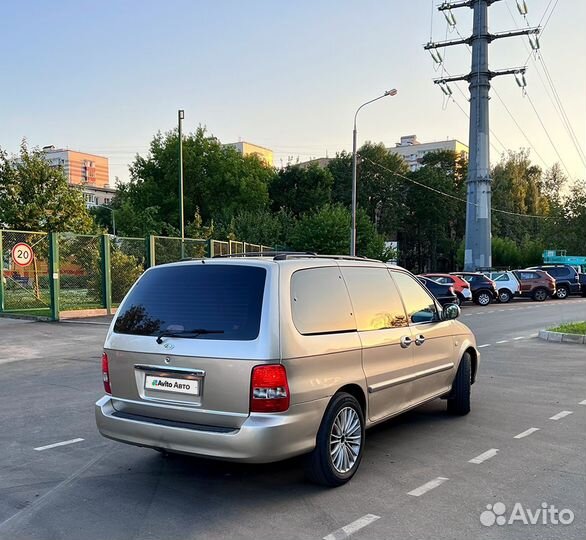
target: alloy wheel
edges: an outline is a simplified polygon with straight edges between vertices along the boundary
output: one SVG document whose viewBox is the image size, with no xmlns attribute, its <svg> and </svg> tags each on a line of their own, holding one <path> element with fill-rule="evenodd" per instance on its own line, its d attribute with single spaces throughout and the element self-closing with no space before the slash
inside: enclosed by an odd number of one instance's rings
<svg viewBox="0 0 586 540">
<path fill-rule="evenodd" d="M 360 418 L 357 412 L 351 407 L 344 407 L 337 414 L 332 425 L 330 436 L 330 453 L 332 464 L 336 471 L 342 474 L 346 473 L 352 469 L 356 462 L 360 453 L 362 442 L 362 428 Z"/>
</svg>

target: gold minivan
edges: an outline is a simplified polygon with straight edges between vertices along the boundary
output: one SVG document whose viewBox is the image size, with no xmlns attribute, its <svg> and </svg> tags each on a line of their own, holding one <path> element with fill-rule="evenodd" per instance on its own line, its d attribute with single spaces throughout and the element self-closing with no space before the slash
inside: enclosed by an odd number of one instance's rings
<svg viewBox="0 0 586 540">
<path fill-rule="evenodd" d="M 213 258 L 186 261 L 149 268 L 133 286 L 119 308 L 106 337 L 102 362 L 102 376 L 106 393 L 95 406 L 98 430 L 106 437 L 129 444 L 204 457 L 254 463 L 272 462 L 307 453 L 307 472 L 313 480 L 332 487 L 346 483 L 356 472 L 365 449 L 365 429 L 435 398 L 445 398 L 448 412 L 462 416 L 470 411 L 470 389 L 478 371 L 479 355 L 472 331 L 455 319 L 460 311 L 457 305 L 441 306 L 409 271 L 377 261 L 350 257 L 284 253 L 270 256 Z"/>
</svg>

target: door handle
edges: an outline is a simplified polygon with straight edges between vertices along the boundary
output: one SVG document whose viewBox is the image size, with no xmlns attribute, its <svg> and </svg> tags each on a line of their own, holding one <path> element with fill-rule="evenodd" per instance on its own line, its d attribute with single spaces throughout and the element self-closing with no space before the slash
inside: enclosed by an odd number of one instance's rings
<svg viewBox="0 0 586 540">
<path fill-rule="evenodd" d="M 425 337 L 422 335 L 418 335 L 415 340 L 415 344 L 418 346 L 422 345 L 425 341 Z"/>
<path fill-rule="evenodd" d="M 402 336 L 400 340 L 400 344 L 402 348 L 407 348 L 411 345 L 412 341 L 412 339 L 408 336 Z"/>
</svg>

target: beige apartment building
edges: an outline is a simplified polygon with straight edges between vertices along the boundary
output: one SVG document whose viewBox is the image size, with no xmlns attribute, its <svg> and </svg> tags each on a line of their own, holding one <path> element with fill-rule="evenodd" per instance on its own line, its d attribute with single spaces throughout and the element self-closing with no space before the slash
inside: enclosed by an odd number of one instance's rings
<svg viewBox="0 0 586 540">
<path fill-rule="evenodd" d="M 228 143 L 224 146 L 231 146 L 235 148 L 238 152 L 245 156 L 250 155 L 256 155 L 268 165 L 273 166 L 273 150 L 257 145 L 244 141 L 240 141 L 235 143 Z"/>
<path fill-rule="evenodd" d="M 407 136 L 402 136 L 399 143 L 396 143 L 395 147 L 387 148 L 391 152 L 400 155 L 407 163 L 411 171 L 415 171 L 421 168 L 422 164 L 422 160 L 425 155 L 431 152 L 446 150 L 453 151 L 465 158 L 468 159 L 469 150 L 468 146 L 458 140 L 454 139 L 424 143 L 418 141 L 416 135 L 409 135 Z"/>
<path fill-rule="evenodd" d="M 70 184 L 82 186 L 85 201 L 88 207 L 100 205 L 109 205 L 116 191 L 110 184 L 108 158 L 102 156 L 65 149 L 58 149 L 53 146 L 44 146 L 43 151 L 48 162 L 53 166 L 62 168 Z"/>
</svg>

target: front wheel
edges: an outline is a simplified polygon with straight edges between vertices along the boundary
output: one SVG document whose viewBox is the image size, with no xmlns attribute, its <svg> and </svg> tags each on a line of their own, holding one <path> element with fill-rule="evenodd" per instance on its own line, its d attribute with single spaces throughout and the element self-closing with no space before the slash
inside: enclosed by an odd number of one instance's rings
<svg viewBox="0 0 586 540">
<path fill-rule="evenodd" d="M 569 292 L 567 287 L 563 286 L 561 286 L 557 289 L 556 293 L 556 297 L 559 299 L 565 299 L 569 296 Z"/>
<path fill-rule="evenodd" d="M 447 401 L 447 409 L 450 414 L 463 416 L 470 412 L 471 382 L 471 358 L 469 353 L 465 353 L 462 358 L 455 378 L 453 382 L 451 391 Z"/>
<path fill-rule="evenodd" d="M 488 291 L 480 291 L 475 297 L 475 303 L 481 306 L 486 306 L 490 304 L 492 300 L 492 296 L 491 295 Z"/>
<path fill-rule="evenodd" d="M 509 290 L 505 289 L 501 289 L 498 294 L 499 300 L 502 303 L 508 303 L 512 298 L 512 294 Z"/>
<path fill-rule="evenodd" d="M 542 302 L 546 300 L 548 295 L 547 289 L 543 288 L 539 288 L 534 291 L 533 296 L 533 300 L 540 302 Z"/>
<path fill-rule="evenodd" d="M 313 482 L 332 487 L 337 487 L 349 481 L 356 472 L 362 458 L 365 436 L 365 426 L 364 415 L 359 403 L 352 395 L 341 392 L 333 397 L 325 413 L 316 438 L 316 446 L 307 459 L 306 473 Z"/>
</svg>

